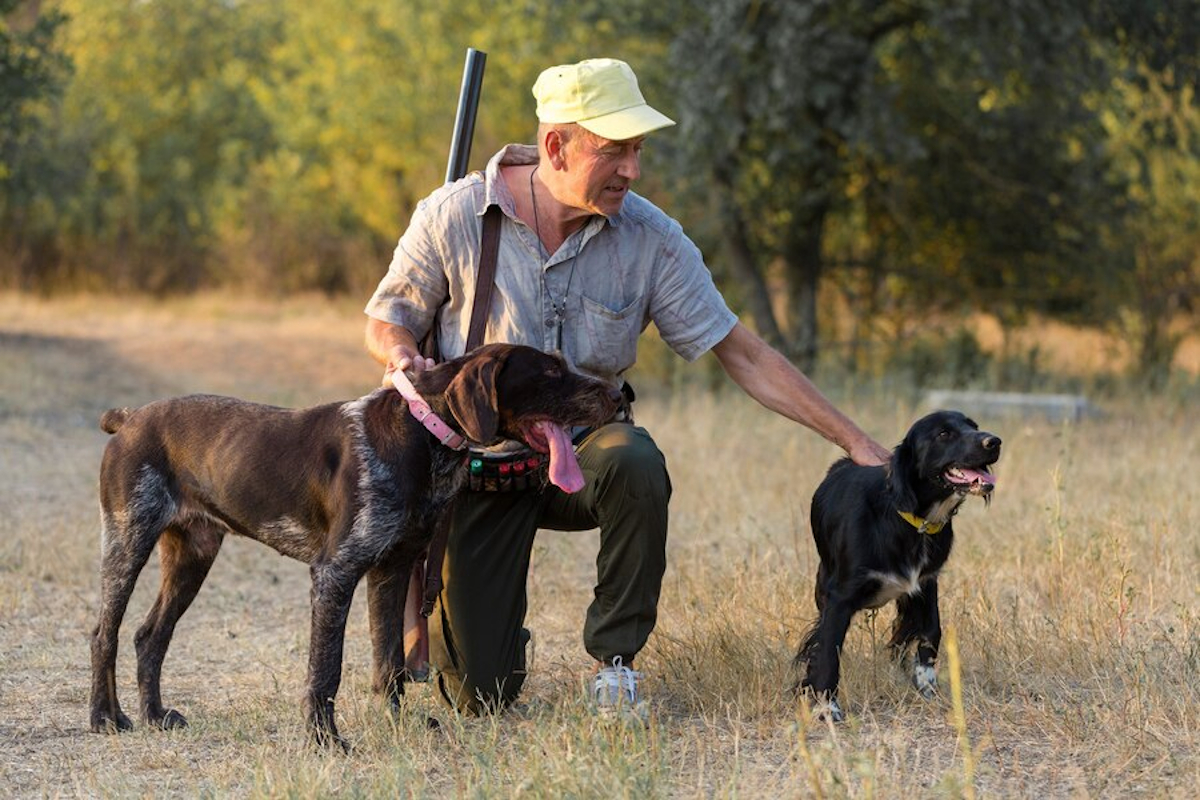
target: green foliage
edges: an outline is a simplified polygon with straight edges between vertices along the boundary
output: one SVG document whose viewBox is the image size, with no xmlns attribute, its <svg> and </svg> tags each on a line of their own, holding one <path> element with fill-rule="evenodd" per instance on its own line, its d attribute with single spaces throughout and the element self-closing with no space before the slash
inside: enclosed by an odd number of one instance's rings
<svg viewBox="0 0 1200 800">
<path fill-rule="evenodd" d="M 1197 104 L 1195 84 L 1181 84 L 1174 69 L 1156 73 L 1143 65 L 1119 79 L 1101 114 L 1115 171 L 1127 189 L 1124 215 L 1111 223 L 1105 244 L 1114 250 L 1129 254 L 1131 264 L 1106 289 L 1106 306 L 1120 309 L 1109 325 L 1123 338 L 1135 344 L 1135 375 L 1154 389 L 1166 384 L 1175 352 L 1183 338 L 1200 330 L 1195 311 L 1200 298 L 1200 138 L 1200 108 Z"/>
<path fill-rule="evenodd" d="M 52 94 L 56 91 L 63 63 L 61 57 L 52 47 L 54 32 L 64 20 L 59 14 L 38 15 L 30 22 L 20 19 L 20 0 L 0 0 L 0 181 L 11 175 L 12 151 L 21 143 L 29 123 L 28 104 Z"/>
<path fill-rule="evenodd" d="M 56 97 L 66 76 L 68 65 L 63 55 L 55 46 L 55 33 L 66 20 L 62 15 L 54 12 L 38 14 L 19 0 L 0 0 L 0 218 L 8 215 L 13 204 L 29 195 L 29 170 L 26 165 L 37 160 L 42 125 L 39 110 Z"/>
<path fill-rule="evenodd" d="M 680 123 L 651 139 L 640 189 L 685 222 L 732 300 L 762 334 L 810 367 L 817 358 L 818 335 L 847 327 L 817 322 L 831 287 L 856 321 L 845 360 L 862 368 L 902 332 L 896 320 L 972 307 L 1016 325 L 1032 314 L 1112 327 L 1138 346 L 1141 378 L 1162 381 L 1181 337 L 1195 330 L 1199 123 L 1195 98 L 1200 5 L 1159 0 L 1011 0 L 659 0 L 461 2 L 441 5 L 409 0 L 230 1 L 226 0 L 52 0 L 32 5 L 0 2 L 0 286 L 133 288 L 175 292 L 215 283 L 276 292 L 316 289 L 364 296 L 375 284 L 415 202 L 441 183 L 465 49 L 472 46 L 490 53 L 471 163 L 477 169 L 504 142 L 530 140 L 535 121 L 529 87 L 542 67 L 601 54 L 631 61 L 649 98 Z"/>
<path fill-rule="evenodd" d="M 13 230 L 0 263 L 0 284 L 50 288 L 56 285 L 126 287 L 172 292 L 217 283 L 280 291 L 312 289 L 364 293 L 376 283 L 413 204 L 442 181 L 466 46 L 490 52 L 472 162 L 478 168 L 503 142 L 529 140 L 535 125 L 530 87 L 538 71 L 550 64 L 610 52 L 619 39 L 616 26 L 600 18 L 581 26 L 573 15 L 593 9 L 585 4 L 465 3 L 443 6 L 410 0 L 324 0 L 270 3 L 217 0 L 58 0 L 57 7 L 71 17 L 59 40 L 78 68 L 61 104 L 47 114 L 46 157 L 31 170 L 27 196 L 2 187 L 6 228 Z M 648 49 L 637 44 L 626 57 Z"/>
<path fill-rule="evenodd" d="M 716 187 L 722 199 L 702 209 L 721 229 L 730 262 L 744 261 L 735 273 L 746 282 L 781 281 L 788 300 L 781 318 L 768 303 L 749 304 L 761 330 L 781 329 L 792 352 L 809 364 L 816 353 L 817 284 L 833 270 L 853 269 L 853 274 L 831 276 L 863 302 L 853 310 L 868 317 L 890 300 L 926 309 L 969 303 L 1013 323 L 1031 312 L 1092 321 L 1112 315 L 1098 289 L 1130 267 L 1125 253 L 1104 248 L 1104 231 L 1125 212 L 1123 177 L 1113 172 L 1098 109 L 1120 64 L 1116 51 L 1152 53 L 1157 63 L 1194 67 L 1195 5 L 1020 2 L 867 2 L 710 0 L 678 3 L 672 16 L 679 29 L 670 52 L 682 126 L 680 161 L 696 184 Z"/>
</svg>

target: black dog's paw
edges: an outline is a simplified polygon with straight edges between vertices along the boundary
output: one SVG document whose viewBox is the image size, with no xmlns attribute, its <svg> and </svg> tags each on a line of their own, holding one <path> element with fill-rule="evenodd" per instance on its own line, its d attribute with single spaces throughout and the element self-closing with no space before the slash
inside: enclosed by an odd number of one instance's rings
<svg viewBox="0 0 1200 800">
<path fill-rule="evenodd" d="M 845 712 L 842 709 L 836 699 L 830 699 L 815 702 L 812 709 L 816 719 L 821 722 L 830 721 L 836 723 L 844 722 L 846 718 Z"/>
<path fill-rule="evenodd" d="M 936 671 L 932 664 L 922 664 L 918 662 L 914 664 L 912 682 L 915 689 L 920 693 L 922 697 L 928 700 L 934 699 L 938 693 L 938 685 Z"/>
</svg>

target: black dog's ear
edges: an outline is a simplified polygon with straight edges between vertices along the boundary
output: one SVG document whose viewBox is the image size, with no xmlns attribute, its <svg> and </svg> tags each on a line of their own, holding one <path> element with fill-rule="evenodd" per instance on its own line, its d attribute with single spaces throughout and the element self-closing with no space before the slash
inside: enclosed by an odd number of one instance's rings
<svg viewBox="0 0 1200 800">
<path fill-rule="evenodd" d="M 914 472 L 915 466 L 913 448 L 907 437 L 893 451 L 892 458 L 887 467 L 887 483 L 894 502 L 898 510 L 904 511 L 915 512 L 917 503 L 916 497 L 912 487 L 915 480 Z"/>
<path fill-rule="evenodd" d="M 472 359 L 456 374 L 447 387 L 445 397 L 450 410 L 468 438 L 477 443 L 490 443 L 496 438 L 499 426 L 496 380 L 503 362 L 495 357 L 478 357 Z"/>
</svg>

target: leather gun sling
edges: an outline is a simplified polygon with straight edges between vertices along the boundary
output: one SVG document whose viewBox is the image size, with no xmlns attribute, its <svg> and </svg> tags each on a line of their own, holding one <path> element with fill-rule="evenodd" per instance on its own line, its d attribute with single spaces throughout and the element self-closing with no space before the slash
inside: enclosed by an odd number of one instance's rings
<svg viewBox="0 0 1200 800">
<path fill-rule="evenodd" d="M 428 641 L 427 618 L 431 615 L 438 595 L 442 588 L 442 567 L 450 526 L 450 514 L 443 514 L 436 524 L 436 530 L 423 563 L 420 559 L 414 566 L 405 606 L 404 633 L 404 646 L 406 654 L 406 669 L 411 680 L 425 680 L 428 675 Z M 465 352 L 469 352 L 482 345 L 495 282 L 502 215 L 499 205 L 492 204 L 484 212 L 478 273 Z M 421 604 L 418 614 L 416 606 L 417 599 Z"/>
</svg>

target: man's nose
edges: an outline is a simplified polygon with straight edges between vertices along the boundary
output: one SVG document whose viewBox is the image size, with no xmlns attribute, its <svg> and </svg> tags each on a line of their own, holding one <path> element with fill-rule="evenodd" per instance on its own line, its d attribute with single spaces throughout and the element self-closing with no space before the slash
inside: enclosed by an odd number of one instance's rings
<svg viewBox="0 0 1200 800">
<path fill-rule="evenodd" d="M 627 154 L 621 161 L 618 167 L 617 174 L 624 179 L 631 181 L 637 180 L 640 176 L 640 154 L 634 151 Z"/>
</svg>

